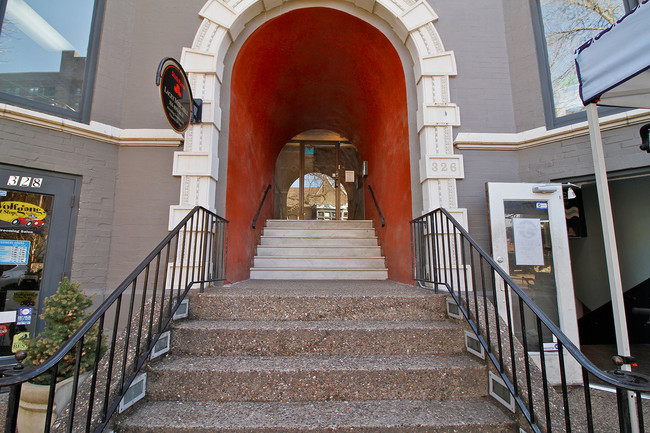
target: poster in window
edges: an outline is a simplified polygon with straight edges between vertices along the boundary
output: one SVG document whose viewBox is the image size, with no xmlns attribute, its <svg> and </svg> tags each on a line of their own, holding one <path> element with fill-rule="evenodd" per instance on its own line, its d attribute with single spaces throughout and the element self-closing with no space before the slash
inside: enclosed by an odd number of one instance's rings
<svg viewBox="0 0 650 433">
<path fill-rule="evenodd" d="M 533 265 L 540 266 L 544 265 L 544 260 L 541 227 L 541 220 L 537 218 L 513 218 L 514 245 L 515 249 L 515 259 L 516 265 Z"/>
</svg>

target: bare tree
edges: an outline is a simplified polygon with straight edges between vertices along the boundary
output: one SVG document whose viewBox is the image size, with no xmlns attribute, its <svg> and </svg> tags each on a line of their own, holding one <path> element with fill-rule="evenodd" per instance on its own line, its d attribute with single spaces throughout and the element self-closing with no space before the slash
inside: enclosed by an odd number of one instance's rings
<svg viewBox="0 0 650 433">
<path fill-rule="evenodd" d="M 581 107 L 576 102 L 577 94 L 575 90 L 577 80 L 573 58 L 573 51 L 589 39 L 612 24 L 626 12 L 622 0 L 542 0 L 541 4 L 550 70 L 555 100 L 556 112 L 560 115 L 576 111 Z M 572 92 L 572 96 L 568 96 L 567 92 Z"/>
</svg>

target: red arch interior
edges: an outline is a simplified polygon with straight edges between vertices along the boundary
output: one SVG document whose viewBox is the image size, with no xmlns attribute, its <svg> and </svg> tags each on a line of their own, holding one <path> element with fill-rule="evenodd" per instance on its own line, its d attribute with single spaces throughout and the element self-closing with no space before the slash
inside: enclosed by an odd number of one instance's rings
<svg viewBox="0 0 650 433">
<path fill-rule="evenodd" d="M 406 89 L 403 69 L 398 54 L 385 36 L 369 24 L 344 12 L 327 8 L 307 8 L 288 12 L 262 25 L 243 44 L 233 67 L 231 89 L 226 208 L 226 216 L 230 221 L 228 278 L 232 281 L 247 279 L 260 229 L 252 230 L 251 224 L 266 186 L 273 183 L 276 158 L 287 140 L 305 130 L 324 129 L 335 131 L 348 138 L 357 148 L 362 159 L 369 162 L 369 175 L 365 184 L 372 186 L 388 226 L 382 230 L 372 199 L 366 189 L 365 199 L 366 217 L 374 220 L 388 264 L 390 280 L 411 281 L 409 222 L 411 215 L 411 196 Z M 268 197 L 258 221 L 273 217 L 272 197 Z"/>
</svg>

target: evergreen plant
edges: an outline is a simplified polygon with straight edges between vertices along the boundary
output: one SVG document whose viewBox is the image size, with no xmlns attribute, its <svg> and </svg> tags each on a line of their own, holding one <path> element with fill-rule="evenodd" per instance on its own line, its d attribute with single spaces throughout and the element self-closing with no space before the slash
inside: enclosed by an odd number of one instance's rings
<svg viewBox="0 0 650 433">
<path fill-rule="evenodd" d="M 65 276 L 58 286 L 57 292 L 45 300 L 44 313 L 39 317 L 45 321 L 45 329 L 41 334 L 27 342 L 27 354 L 26 365 L 39 366 L 52 356 L 81 326 L 91 314 L 85 312 L 92 304 L 92 297 L 85 294 L 80 288 L 79 282 L 70 282 Z M 95 326 L 84 337 L 80 367 L 80 373 L 90 370 L 94 362 L 97 342 L 97 327 Z M 58 364 L 57 381 L 61 381 L 73 375 L 77 356 L 77 346 L 67 353 Z M 31 382 L 38 384 L 50 384 L 51 373 L 48 372 L 36 378 Z"/>
</svg>

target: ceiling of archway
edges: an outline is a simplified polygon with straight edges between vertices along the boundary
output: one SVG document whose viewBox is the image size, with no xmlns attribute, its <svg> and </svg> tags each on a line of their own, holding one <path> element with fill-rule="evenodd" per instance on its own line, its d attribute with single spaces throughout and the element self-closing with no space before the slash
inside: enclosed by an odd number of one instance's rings
<svg viewBox="0 0 650 433">
<path fill-rule="evenodd" d="M 337 10 L 325 8 L 307 8 L 288 12 L 264 24 L 251 35 L 241 48 L 233 68 L 231 95 L 231 116 L 242 112 L 253 128 L 264 127 L 265 142 L 279 152 L 284 142 L 298 133 L 310 129 L 329 129 L 344 135 L 357 145 L 362 154 L 366 145 L 384 134 L 388 122 L 396 122 L 405 127 L 407 121 L 405 79 L 399 55 L 385 36 L 371 25 L 353 16 Z"/>
</svg>

